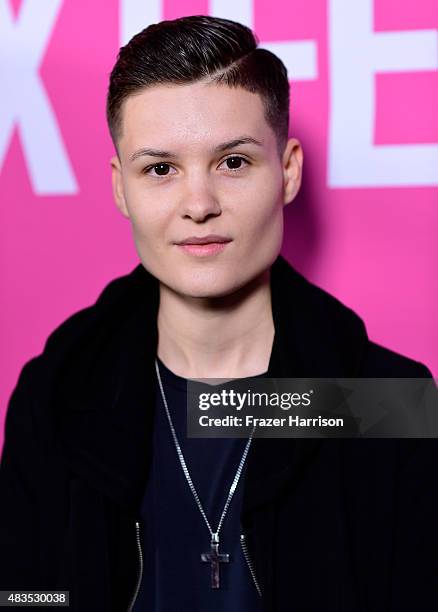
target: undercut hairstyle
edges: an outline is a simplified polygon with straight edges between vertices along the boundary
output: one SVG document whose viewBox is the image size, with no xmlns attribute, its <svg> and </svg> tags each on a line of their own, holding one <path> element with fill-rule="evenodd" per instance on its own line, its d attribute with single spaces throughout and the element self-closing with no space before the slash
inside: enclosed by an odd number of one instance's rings
<svg viewBox="0 0 438 612">
<path fill-rule="evenodd" d="M 288 141 L 289 117 L 289 84 L 287 70 L 282 61 L 272 52 L 257 47 L 259 41 L 251 29 L 239 23 L 226 19 L 201 15 L 194 15 L 152 24 L 134 36 L 125 46 L 121 47 L 115 64 L 110 75 L 106 106 L 107 121 L 115 148 L 122 135 L 122 109 L 124 101 L 130 96 L 136 94 L 149 87 L 161 84 L 187 84 L 202 81 L 225 85 L 229 87 L 239 87 L 261 96 L 266 121 L 276 135 L 280 158 Z"/>
</svg>

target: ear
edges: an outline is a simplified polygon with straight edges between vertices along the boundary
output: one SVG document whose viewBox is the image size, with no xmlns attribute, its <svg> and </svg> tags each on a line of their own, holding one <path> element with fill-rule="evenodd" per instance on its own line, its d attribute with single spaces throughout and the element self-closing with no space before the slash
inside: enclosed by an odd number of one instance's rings
<svg viewBox="0 0 438 612">
<path fill-rule="evenodd" d="M 124 191 L 121 165 L 119 157 L 116 155 L 110 159 L 112 178 L 112 184 L 113 196 L 116 204 L 121 213 L 127 218 L 130 217 L 125 198 Z"/>
<path fill-rule="evenodd" d="M 286 205 L 292 201 L 296 196 L 300 188 L 302 179 L 303 151 L 300 142 L 295 138 L 288 139 L 283 155 L 284 191 L 284 204 Z"/>
</svg>

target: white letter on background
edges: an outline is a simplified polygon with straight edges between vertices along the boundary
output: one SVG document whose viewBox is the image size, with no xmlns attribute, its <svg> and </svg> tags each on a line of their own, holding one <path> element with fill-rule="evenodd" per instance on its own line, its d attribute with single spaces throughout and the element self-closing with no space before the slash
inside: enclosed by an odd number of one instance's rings
<svg viewBox="0 0 438 612">
<path fill-rule="evenodd" d="M 59 11 L 63 0 L 23 0 L 18 18 L 15 23 L 7 0 L 0 0 L 0 67 L 2 87 L 0 121 L 0 169 L 4 162 L 14 126 L 18 122 L 24 154 L 34 191 L 37 195 L 72 194 L 77 193 L 77 186 L 49 99 L 38 74 L 39 68 Z"/>
<path fill-rule="evenodd" d="M 127 44 L 134 34 L 136 34 L 151 24 L 159 22 L 163 19 L 163 15 L 162 0 L 121 0 L 120 11 L 120 36 L 122 45 Z"/>
<path fill-rule="evenodd" d="M 391 32 L 373 32 L 373 0 L 329 0 L 329 39 L 331 94 L 331 113 L 329 129 L 328 180 L 330 187 L 353 187 L 438 185 L 438 144 L 374 145 L 375 97 L 374 75 L 378 72 L 397 72 L 421 70 L 436 70 L 438 66 L 438 32 L 434 30 Z"/>
</svg>

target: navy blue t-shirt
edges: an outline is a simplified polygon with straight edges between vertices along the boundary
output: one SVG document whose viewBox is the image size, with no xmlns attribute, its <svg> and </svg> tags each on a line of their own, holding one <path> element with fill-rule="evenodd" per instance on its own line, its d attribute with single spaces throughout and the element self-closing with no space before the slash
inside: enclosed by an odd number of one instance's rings
<svg viewBox="0 0 438 612">
<path fill-rule="evenodd" d="M 201 553 L 210 552 L 211 535 L 195 501 L 184 474 L 178 457 L 158 385 L 157 390 L 151 473 L 141 507 L 141 524 L 143 559 L 143 577 L 133 612 L 258 612 L 262 610 L 261 601 L 240 544 L 240 515 L 246 462 L 219 534 L 219 553 L 229 553 L 229 563 L 220 563 L 220 589 L 211 588 L 211 563 L 201 561 Z M 161 377 L 170 413 L 189 472 L 213 531 L 215 532 L 230 488 L 248 439 L 214 438 L 208 439 L 188 438 L 186 433 L 187 417 L 186 412 L 187 380 L 173 373 L 158 359 Z M 265 373 L 250 378 L 264 377 Z"/>
</svg>

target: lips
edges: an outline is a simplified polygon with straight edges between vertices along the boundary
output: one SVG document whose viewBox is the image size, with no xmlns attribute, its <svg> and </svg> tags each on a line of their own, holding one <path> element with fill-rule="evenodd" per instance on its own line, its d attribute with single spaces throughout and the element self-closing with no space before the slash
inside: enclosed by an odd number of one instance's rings
<svg viewBox="0 0 438 612">
<path fill-rule="evenodd" d="M 222 243 L 226 243 L 231 241 L 231 239 L 224 236 L 213 234 L 201 237 L 195 236 L 190 236 L 179 242 L 176 243 L 179 245 L 201 245 Z"/>
<path fill-rule="evenodd" d="M 192 236 L 187 238 L 181 242 L 177 243 L 177 247 L 183 251 L 186 254 L 192 257 L 201 258 L 207 258 L 218 255 L 227 248 L 228 243 L 232 242 L 232 239 L 222 236 L 212 234 L 207 236 L 201 237 Z"/>
</svg>

